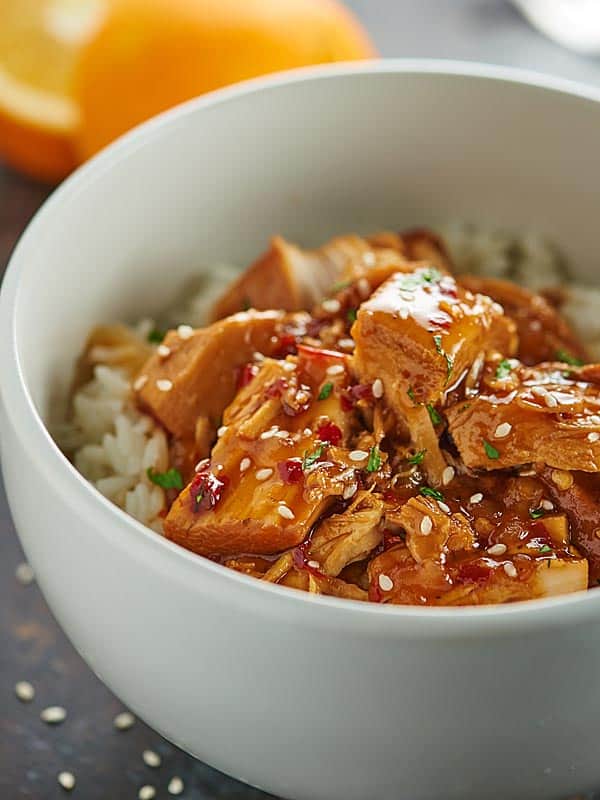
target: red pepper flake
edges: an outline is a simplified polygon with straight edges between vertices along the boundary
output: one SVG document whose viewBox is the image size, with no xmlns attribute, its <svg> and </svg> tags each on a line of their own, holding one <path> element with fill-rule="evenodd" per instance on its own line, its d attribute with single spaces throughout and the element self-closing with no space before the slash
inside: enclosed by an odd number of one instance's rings
<svg viewBox="0 0 600 800">
<path fill-rule="evenodd" d="M 293 566 L 300 571 L 306 571 L 316 577 L 325 577 L 323 573 L 315 567 L 310 565 L 311 560 L 307 553 L 307 549 L 310 544 L 311 543 L 307 541 L 296 547 L 292 552 Z"/>
<path fill-rule="evenodd" d="M 327 442 L 335 447 L 341 442 L 343 434 L 340 428 L 329 420 L 319 426 L 317 429 L 317 437 L 320 441 Z"/>
<path fill-rule="evenodd" d="M 343 412 L 347 413 L 353 410 L 355 403 L 355 401 L 350 391 L 349 390 L 345 390 L 340 393 L 340 405 Z"/>
<path fill-rule="evenodd" d="M 190 486 L 190 496 L 193 513 L 196 513 L 201 510 L 213 510 L 221 499 L 222 495 L 229 483 L 229 479 L 225 475 L 218 478 L 210 471 L 204 471 L 196 474 Z"/>
<path fill-rule="evenodd" d="M 332 360 L 339 361 L 345 361 L 346 357 L 343 353 L 336 351 L 313 347 L 308 345 L 300 344 L 298 347 L 298 353 L 301 358 L 314 359 L 322 361 Z"/>
<path fill-rule="evenodd" d="M 302 460 L 297 458 L 291 458 L 284 461 L 280 461 L 277 465 L 280 477 L 285 484 L 293 484 L 301 482 L 304 476 L 302 466 Z"/>
<path fill-rule="evenodd" d="M 273 354 L 275 358 L 282 359 L 289 355 L 295 355 L 297 352 L 297 338 L 292 334 L 282 334 L 278 339 L 277 345 Z"/>
<path fill-rule="evenodd" d="M 246 363 L 240 370 L 238 377 L 237 386 L 238 390 L 244 387 L 250 383 L 257 374 L 259 370 L 259 365 L 252 363 Z"/>
<path fill-rule="evenodd" d="M 267 387 L 265 391 L 265 395 L 269 397 L 280 397 L 288 389 L 289 385 L 287 381 L 283 378 L 279 378 L 274 381 Z"/>
</svg>

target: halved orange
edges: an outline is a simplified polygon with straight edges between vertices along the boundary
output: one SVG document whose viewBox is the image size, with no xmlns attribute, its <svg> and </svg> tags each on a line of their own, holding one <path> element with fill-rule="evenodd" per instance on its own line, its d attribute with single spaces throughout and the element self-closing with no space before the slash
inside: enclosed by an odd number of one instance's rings
<svg viewBox="0 0 600 800">
<path fill-rule="evenodd" d="M 80 124 L 79 108 L 73 97 L 75 66 L 81 50 L 94 34 L 102 20 L 105 9 L 104 0 L 0 0 L 0 155 L 16 168 L 36 178 L 54 182 L 65 176 L 76 164 L 73 142 Z"/>
</svg>

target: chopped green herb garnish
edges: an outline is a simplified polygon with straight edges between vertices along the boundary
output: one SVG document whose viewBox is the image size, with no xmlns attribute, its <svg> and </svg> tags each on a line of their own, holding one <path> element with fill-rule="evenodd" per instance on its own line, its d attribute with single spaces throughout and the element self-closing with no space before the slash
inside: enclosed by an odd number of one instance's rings
<svg viewBox="0 0 600 800">
<path fill-rule="evenodd" d="M 411 385 L 407 391 L 408 398 L 409 397 L 410 398 L 413 403 L 413 404 L 417 405 L 417 402 L 415 398 L 414 391 L 412 386 Z"/>
<path fill-rule="evenodd" d="M 426 451 L 427 450 L 421 450 L 408 458 L 408 462 L 412 464 L 418 465 L 423 461 Z"/>
<path fill-rule="evenodd" d="M 511 362 L 507 359 L 502 359 L 498 365 L 496 371 L 496 379 L 503 379 L 507 377 L 512 370 Z"/>
<path fill-rule="evenodd" d="M 166 331 L 161 330 L 157 329 L 152 329 L 149 333 L 147 337 L 148 342 L 155 344 L 160 344 L 164 339 L 166 335 Z"/>
<path fill-rule="evenodd" d="M 370 450 L 367 464 L 366 471 L 370 473 L 375 472 L 380 468 L 381 462 L 381 457 L 377 446 L 373 446 Z"/>
<path fill-rule="evenodd" d="M 442 336 L 436 333 L 433 338 L 437 353 L 444 357 L 447 367 L 447 376 L 446 380 L 448 381 L 452 372 L 453 368 L 454 362 L 452 357 L 446 353 L 442 347 Z"/>
<path fill-rule="evenodd" d="M 333 284 L 330 288 L 330 293 L 335 293 L 349 287 L 353 283 L 349 279 L 344 281 L 340 281 Z"/>
<path fill-rule="evenodd" d="M 538 519 L 544 515 L 544 509 L 540 508 L 535 508 L 537 509 L 531 509 L 529 510 L 529 514 L 532 519 Z"/>
<path fill-rule="evenodd" d="M 175 489 L 182 490 L 184 485 L 181 473 L 177 469 L 173 468 L 168 469 L 166 472 L 156 472 L 151 466 L 147 470 L 147 475 L 150 481 L 164 489 Z"/>
<path fill-rule="evenodd" d="M 357 315 L 357 310 L 354 308 L 350 308 L 347 312 L 347 321 L 352 322 L 356 321 Z"/>
<path fill-rule="evenodd" d="M 443 494 L 439 491 L 430 487 L 420 487 L 420 494 L 427 497 L 431 497 L 439 502 L 444 500 Z"/>
<path fill-rule="evenodd" d="M 330 396 L 333 389 L 333 383 L 327 381 L 322 387 L 318 396 L 319 401 L 326 399 Z"/>
<path fill-rule="evenodd" d="M 584 365 L 584 361 L 574 356 L 567 351 L 561 349 L 556 352 L 556 359 L 561 362 L 568 364 L 572 366 L 580 366 Z"/>
<path fill-rule="evenodd" d="M 552 549 L 549 545 L 545 544 L 539 549 L 540 554 L 541 553 L 549 553 L 553 552 Z"/>
<path fill-rule="evenodd" d="M 437 269 L 430 267 L 417 270 L 415 272 L 404 275 L 399 284 L 399 290 L 412 291 L 424 284 L 429 284 L 437 282 L 442 279 L 442 275 Z"/>
<path fill-rule="evenodd" d="M 492 445 L 488 441 L 484 440 L 484 446 L 486 454 L 490 459 L 495 460 L 499 458 L 500 454 L 498 450 Z"/>
<path fill-rule="evenodd" d="M 443 350 L 441 344 L 442 340 L 442 336 L 440 335 L 434 335 L 433 338 L 434 343 L 436 347 L 436 350 L 438 354 L 443 355 Z"/>
<path fill-rule="evenodd" d="M 305 470 L 316 462 L 321 456 L 323 452 L 325 446 L 323 443 L 319 443 L 316 447 L 315 450 L 310 453 L 307 450 L 304 454 L 302 465 L 302 469 Z"/>
<path fill-rule="evenodd" d="M 461 409 L 459 410 L 464 411 L 470 408 L 471 406 L 471 404 L 469 403 L 465 403 L 461 408 Z"/>
<path fill-rule="evenodd" d="M 437 425 L 441 423 L 442 419 L 440 415 L 435 408 L 430 403 L 426 407 L 433 425 Z"/>
</svg>

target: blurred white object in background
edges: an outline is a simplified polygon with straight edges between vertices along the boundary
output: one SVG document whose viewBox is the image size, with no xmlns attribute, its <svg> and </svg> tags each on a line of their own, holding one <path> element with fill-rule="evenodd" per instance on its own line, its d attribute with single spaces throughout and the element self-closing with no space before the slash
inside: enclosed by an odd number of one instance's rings
<svg viewBox="0 0 600 800">
<path fill-rule="evenodd" d="M 583 54 L 592 55 L 600 55 L 600 0 L 512 0 L 531 23 L 546 35 L 562 45 Z"/>
</svg>

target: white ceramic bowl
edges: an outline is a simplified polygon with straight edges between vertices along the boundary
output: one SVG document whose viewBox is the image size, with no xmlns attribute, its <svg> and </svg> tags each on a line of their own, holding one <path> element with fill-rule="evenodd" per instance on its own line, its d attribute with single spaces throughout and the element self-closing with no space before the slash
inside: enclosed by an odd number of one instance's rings
<svg viewBox="0 0 600 800">
<path fill-rule="evenodd" d="M 65 382 L 88 329 L 95 322 L 156 312 L 201 265 L 221 260 L 244 264 L 262 250 L 273 231 L 310 245 L 341 231 L 389 228 L 453 217 L 546 231 L 562 246 L 583 277 L 591 278 L 598 258 L 600 94 L 592 90 L 503 69 L 439 62 L 391 62 L 308 71 L 247 84 L 192 102 L 142 127 L 89 163 L 59 189 L 34 220 L 15 251 L 2 292 L 0 315 L 3 470 L 18 532 L 52 610 L 86 661 L 127 705 L 168 738 L 215 767 L 279 795 L 300 800 L 551 798 L 600 786 L 597 725 L 600 711 L 600 592 L 503 607 L 439 610 L 376 606 L 313 596 L 260 583 L 206 561 L 153 534 L 104 500 L 63 457 L 44 428 L 52 398 Z"/>
</svg>

